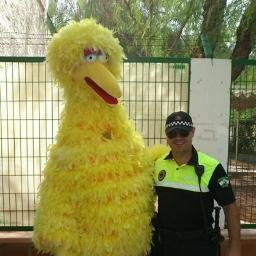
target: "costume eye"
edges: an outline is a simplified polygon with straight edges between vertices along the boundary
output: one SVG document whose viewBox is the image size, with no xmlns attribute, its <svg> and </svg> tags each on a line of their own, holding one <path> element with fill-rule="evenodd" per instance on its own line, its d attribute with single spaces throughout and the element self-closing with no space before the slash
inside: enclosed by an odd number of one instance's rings
<svg viewBox="0 0 256 256">
<path fill-rule="evenodd" d="M 86 62 L 87 63 L 92 63 L 96 60 L 97 56 L 97 52 L 92 48 L 87 47 L 89 48 L 84 48 L 83 53 L 81 56 L 82 61 Z"/>
<path fill-rule="evenodd" d="M 99 61 L 102 63 L 106 63 L 108 60 L 108 56 L 104 53 L 100 53 L 98 56 Z"/>
<path fill-rule="evenodd" d="M 84 61 L 88 63 L 91 63 L 95 61 L 97 57 L 97 55 L 92 53 L 84 56 Z"/>
</svg>

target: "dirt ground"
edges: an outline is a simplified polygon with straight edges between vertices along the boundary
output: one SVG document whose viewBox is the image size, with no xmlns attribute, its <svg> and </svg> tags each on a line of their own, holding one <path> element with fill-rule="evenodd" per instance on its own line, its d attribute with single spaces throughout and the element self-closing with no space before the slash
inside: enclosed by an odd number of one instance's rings
<svg viewBox="0 0 256 256">
<path fill-rule="evenodd" d="M 229 174 L 231 181 L 236 197 L 237 201 L 241 208 L 241 224 L 256 224 L 256 164 L 252 164 L 231 160 L 229 167 Z"/>
</svg>

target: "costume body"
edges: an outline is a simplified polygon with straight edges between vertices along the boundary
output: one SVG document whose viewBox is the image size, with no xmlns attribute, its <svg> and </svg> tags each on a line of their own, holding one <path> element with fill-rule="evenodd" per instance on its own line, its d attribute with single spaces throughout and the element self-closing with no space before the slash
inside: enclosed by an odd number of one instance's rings
<svg viewBox="0 0 256 256">
<path fill-rule="evenodd" d="M 172 156 L 172 152 L 161 157 L 156 161 L 155 166 L 154 177 L 156 190 L 158 197 L 158 206 L 157 225 L 159 232 L 160 240 L 160 244 L 156 255 L 161 256 L 188 256 L 186 255 L 197 256 L 203 255 L 211 256 L 215 256 L 217 252 L 217 244 L 210 241 L 210 238 L 206 232 L 202 208 L 200 204 L 200 190 L 198 182 L 198 178 L 195 172 L 195 166 L 204 165 L 204 172 L 201 178 L 201 192 L 207 223 L 207 228 L 212 229 L 213 219 L 212 214 L 214 206 L 214 198 L 220 206 L 225 206 L 235 201 L 234 195 L 226 173 L 221 164 L 213 158 L 201 152 L 197 152 L 193 146 L 192 151 L 192 157 L 188 163 L 180 166 L 176 163 Z"/>
<path fill-rule="evenodd" d="M 153 211 L 152 179 L 150 173 L 150 167 L 144 158 L 144 152 L 142 140 L 135 133 L 126 116 L 122 106 L 115 109 L 104 110 L 104 115 L 95 115 L 89 118 L 91 111 L 95 113 L 102 113 L 102 106 L 91 104 L 89 109 L 78 103 L 73 103 L 73 110 L 69 111 L 69 104 L 67 103 L 64 117 L 56 139 L 56 143 L 51 148 L 49 158 L 44 173 L 44 179 L 39 192 L 40 200 L 35 221 L 34 241 L 38 248 L 55 253 L 57 255 L 86 255 L 90 256 L 99 255 L 117 256 L 122 255 L 139 255 L 148 248 L 151 238 L 150 218 Z M 49 247 L 45 247 L 41 238 L 51 242 Z"/>
<path fill-rule="evenodd" d="M 112 32 L 98 24 L 92 19 L 86 19 L 78 23 L 74 22 L 63 28 L 54 36 L 49 45 L 47 59 L 53 75 L 63 89 L 65 107 L 62 113 L 58 132 L 55 142 L 50 148 L 49 157 L 44 170 L 44 178 L 39 190 L 39 201 L 37 207 L 34 224 L 33 242 L 38 250 L 51 253 L 58 256 L 143 256 L 149 251 L 151 240 L 151 219 L 154 207 L 153 192 L 153 157 L 146 152 L 142 138 L 134 129 L 122 104 L 116 99 L 122 96 L 117 81 L 120 75 L 120 67 L 122 55 L 122 49 L 117 39 L 112 36 Z"/>
</svg>

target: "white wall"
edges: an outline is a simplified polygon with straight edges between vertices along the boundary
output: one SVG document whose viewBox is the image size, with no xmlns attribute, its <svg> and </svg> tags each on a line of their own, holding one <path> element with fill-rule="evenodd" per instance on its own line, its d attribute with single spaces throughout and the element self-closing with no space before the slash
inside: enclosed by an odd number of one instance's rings
<svg viewBox="0 0 256 256">
<path fill-rule="evenodd" d="M 211 59 L 191 59 L 190 102 L 190 111 L 196 130 L 194 141 L 194 145 L 200 150 L 205 152 L 219 160 L 225 168 L 227 168 L 228 156 L 229 121 L 230 101 L 231 69 L 231 60 Z"/>
<path fill-rule="evenodd" d="M 47 27 L 44 8 L 45 0 L 0 0 L 0 35 L 1 39 L 0 46 L 0 56 L 45 56 L 46 45 L 50 36 L 50 34 Z"/>
<path fill-rule="evenodd" d="M 196 148 L 218 159 L 227 171 L 228 157 L 229 120 L 230 102 L 231 68 L 231 60 L 211 59 L 191 59 L 191 69 L 190 92 L 190 113 L 196 128 L 195 137 L 193 142 Z M 221 211 L 220 222 L 220 226 L 224 228 L 224 215 Z"/>
</svg>

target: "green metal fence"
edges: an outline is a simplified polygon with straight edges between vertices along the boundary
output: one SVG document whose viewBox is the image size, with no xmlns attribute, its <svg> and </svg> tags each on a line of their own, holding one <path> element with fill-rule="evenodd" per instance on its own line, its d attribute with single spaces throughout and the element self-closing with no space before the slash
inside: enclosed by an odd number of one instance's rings
<svg viewBox="0 0 256 256">
<path fill-rule="evenodd" d="M 47 148 L 53 141 L 58 129 L 59 116 L 62 109 L 62 92 L 54 85 L 43 58 L 31 57 L 27 58 L 11 57 L 0 57 L 0 193 L 0 230 L 32 230 L 37 188 L 42 179 L 42 171 L 47 160 Z M 188 110 L 190 59 L 160 58 L 137 58 L 127 60 L 123 65 L 123 76 L 120 82 L 123 92 L 123 100 L 130 118 L 134 121 L 136 129 L 144 136 L 146 145 L 151 145 L 157 143 L 165 143 L 165 137 L 163 132 L 164 121 L 167 115 L 176 110 Z M 245 65 L 244 72 L 232 83 L 231 92 L 231 105 L 229 159 L 229 172 L 236 196 L 241 208 L 241 219 L 242 227 L 256 227 L 256 121 L 256 61 L 233 61 L 233 67 Z"/>
<path fill-rule="evenodd" d="M 144 136 L 146 145 L 152 145 L 158 143 L 165 143 L 166 140 L 163 127 L 167 115 L 175 110 L 188 110 L 189 90 L 190 59 L 178 58 L 131 58 L 123 63 L 123 80 L 121 81 L 123 94 L 123 98 L 127 110 L 131 119 L 134 120 L 136 130 L 140 132 Z"/>
<path fill-rule="evenodd" d="M 236 80 L 232 82 L 231 91 L 231 107 L 230 130 L 229 161 L 229 173 L 235 192 L 238 201 L 241 207 L 241 221 L 242 227 L 256 228 L 256 60 L 234 60 L 232 64 L 234 68 L 244 67 L 244 70 Z"/>
<path fill-rule="evenodd" d="M 62 92 L 54 86 L 52 79 L 47 70 L 47 65 L 44 58 L 36 58 L 0 57 L 0 176 L 0 230 L 32 230 L 37 188 L 42 179 L 42 171 L 47 160 L 47 148 L 52 143 L 57 132 L 60 113 L 62 109 Z M 189 90 L 190 59 L 158 58 L 139 58 L 127 60 L 123 65 L 123 75 L 120 84 L 123 90 L 123 100 L 130 117 L 134 120 L 136 129 L 144 136 L 146 145 L 166 142 L 163 130 L 165 118 L 170 113 L 177 110 L 188 110 Z"/>
</svg>

